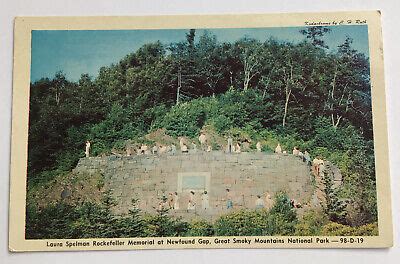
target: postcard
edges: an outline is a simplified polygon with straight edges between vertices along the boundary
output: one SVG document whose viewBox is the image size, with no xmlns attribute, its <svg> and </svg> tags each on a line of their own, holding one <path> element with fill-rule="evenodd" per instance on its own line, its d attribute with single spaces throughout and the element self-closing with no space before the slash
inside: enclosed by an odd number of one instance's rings
<svg viewBox="0 0 400 264">
<path fill-rule="evenodd" d="M 392 229 L 382 39 L 379 11 L 318 13 L 109 17 L 17 17 L 15 21 L 13 102 L 9 236 L 9 251 L 58 251 L 202 248 L 371 248 L 392 246 Z"/>
</svg>

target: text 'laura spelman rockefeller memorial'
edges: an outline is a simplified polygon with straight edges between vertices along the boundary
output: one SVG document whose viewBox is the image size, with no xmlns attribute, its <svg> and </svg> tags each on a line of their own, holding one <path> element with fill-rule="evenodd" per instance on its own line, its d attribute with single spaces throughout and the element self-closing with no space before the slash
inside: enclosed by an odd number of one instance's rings
<svg viewBox="0 0 400 264">
<path fill-rule="evenodd" d="M 25 144 L 13 144 L 12 173 L 11 200 L 10 229 L 17 228 L 18 232 L 10 232 L 10 249 L 31 248 L 49 250 L 233 247 L 347 247 L 388 246 L 391 242 L 390 206 L 379 208 L 381 200 L 390 205 L 390 194 L 382 178 L 388 177 L 387 160 L 376 154 L 387 153 L 385 129 L 374 130 L 373 120 L 386 121 L 384 106 L 383 96 L 372 97 L 383 92 L 383 74 L 381 66 L 379 12 L 356 13 L 295 14 L 292 21 L 275 15 L 257 15 L 257 20 L 244 16 L 223 16 L 210 22 L 204 17 L 185 16 L 178 18 L 125 18 L 131 28 L 121 30 L 116 20 L 109 20 L 109 30 L 96 30 L 97 19 L 64 18 L 72 23 L 60 24 L 63 20 L 47 20 L 43 27 L 34 28 L 44 22 L 38 18 L 27 18 L 15 27 L 29 27 L 30 48 L 21 50 L 31 60 L 29 73 L 21 72 L 21 84 L 16 79 L 15 98 L 29 98 L 19 112 L 27 118 L 14 117 L 13 126 L 26 127 L 25 138 L 16 140 Z M 53 25 L 61 30 L 47 30 L 46 25 Z M 26 174 L 20 173 L 23 166 L 27 166 Z M 69 30 L 65 25 L 77 25 Z M 19 89 L 29 85 L 29 91 Z M 15 197 L 19 191 L 27 192 Z"/>
<path fill-rule="evenodd" d="M 218 246 L 226 244 L 241 244 L 246 245 L 269 244 L 311 244 L 316 243 L 321 244 L 338 243 L 338 240 L 332 240 L 326 237 L 313 237 L 301 238 L 297 237 L 279 238 L 268 238 L 254 237 L 250 238 L 240 237 L 233 237 L 229 238 L 186 238 L 175 238 L 151 239 L 121 240 L 116 239 L 110 240 L 103 240 L 83 241 L 75 240 L 77 241 L 54 242 L 47 242 L 46 246 L 51 248 L 62 247 L 70 248 L 89 247 L 111 247 L 120 248 L 142 246 L 154 247 L 158 245 L 194 245 L 207 246 L 214 245 Z M 362 238 L 358 238 L 357 240 L 351 243 L 363 243 Z"/>
</svg>

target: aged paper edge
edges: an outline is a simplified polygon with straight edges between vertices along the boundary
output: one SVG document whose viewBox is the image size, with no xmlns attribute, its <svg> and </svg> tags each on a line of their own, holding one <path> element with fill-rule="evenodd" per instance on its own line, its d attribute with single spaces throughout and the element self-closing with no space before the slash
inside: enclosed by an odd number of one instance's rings
<svg viewBox="0 0 400 264">
<path fill-rule="evenodd" d="M 382 36 L 380 19 L 381 15 L 380 11 L 362 11 L 354 12 L 302 13 L 221 15 L 194 15 L 142 16 L 131 17 L 119 16 L 102 17 L 98 16 L 88 17 L 19 17 L 15 18 L 14 39 L 14 49 L 12 121 L 10 188 L 9 223 L 9 250 L 13 252 L 30 251 L 56 251 L 101 250 L 155 249 L 202 248 L 370 248 L 389 247 L 393 246 L 393 240 L 388 149 L 386 108 L 384 78 Z M 312 244 L 286 244 L 288 237 L 258 237 L 263 238 L 286 240 L 284 244 L 231 244 L 204 245 L 197 243 L 193 245 L 165 245 L 166 238 L 71 239 L 49 240 L 25 240 L 25 215 L 28 129 L 30 74 L 31 30 L 91 30 L 148 29 L 224 28 L 273 27 L 307 26 L 306 22 L 323 22 L 357 20 L 367 20 L 369 38 L 372 102 L 376 167 L 379 236 L 363 237 L 364 243 L 348 243 L 322 244 L 315 241 L 317 237 L 298 237 L 302 238 L 314 238 Z M 90 246 L 67 248 L 48 247 L 47 242 L 64 242 L 89 241 Z M 93 241 L 117 241 L 124 242 L 124 246 L 92 246 Z M 154 239 L 155 246 L 127 246 L 128 241 L 150 240 Z M 328 237 L 332 240 L 338 240 L 342 237 Z M 213 241 L 216 237 L 204 237 Z M 217 237 L 222 240 L 230 237 Z M 159 245 L 160 241 L 164 241 L 164 245 Z M 255 237 L 245 237 L 251 240 Z M 196 237 L 196 241 L 202 238 Z"/>
</svg>

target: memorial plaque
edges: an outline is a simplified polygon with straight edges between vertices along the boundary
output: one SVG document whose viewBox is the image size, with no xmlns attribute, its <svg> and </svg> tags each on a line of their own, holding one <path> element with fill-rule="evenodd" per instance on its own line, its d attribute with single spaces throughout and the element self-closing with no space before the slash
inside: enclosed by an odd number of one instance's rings
<svg viewBox="0 0 400 264">
<path fill-rule="evenodd" d="M 206 180 L 205 176 L 199 176 L 193 175 L 195 176 L 184 176 L 182 179 L 182 189 L 185 190 L 204 190 L 206 187 Z"/>
<path fill-rule="evenodd" d="M 210 189 L 210 176 L 211 176 L 210 172 L 187 172 L 183 173 L 178 173 L 178 177 L 177 190 L 179 193 L 193 190 L 194 191 L 202 191 L 206 190 L 209 191 Z"/>
</svg>

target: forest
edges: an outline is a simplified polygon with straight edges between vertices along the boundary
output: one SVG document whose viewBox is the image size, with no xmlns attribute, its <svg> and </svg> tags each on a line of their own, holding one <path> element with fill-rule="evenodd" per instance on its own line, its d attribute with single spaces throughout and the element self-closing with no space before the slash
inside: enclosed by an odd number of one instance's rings
<svg viewBox="0 0 400 264">
<path fill-rule="evenodd" d="M 329 49 L 322 36 L 331 33 L 329 27 L 310 27 L 298 32 L 304 36 L 304 41 L 293 43 L 267 37 L 264 42 L 247 37 L 231 43 L 218 41 L 216 36 L 207 31 L 198 36 L 195 28 L 187 31 L 185 41 L 167 44 L 159 42 L 148 43 L 112 65 L 101 67 L 96 78 L 83 73 L 77 82 L 69 81 L 63 72 L 57 72 L 53 78 L 44 78 L 31 83 L 29 124 L 27 192 L 50 182 L 57 177 L 70 171 L 84 155 L 85 140 L 91 140 L 93 155 L 109 154 L 114 149 L 123 149 L 127 140 L 143 141 L 145 135 L 158 129 L 164 129 L 169 136 L 195 138 L 204 126 L 212 127 L 219 135 L 232 134 L 239 136 L 244 133 L 254 138 L 267 137 L 277 139 L 288 149 L 296 145 L 337 165 L 343 174 L 343 186 L 338 190 L 330 191 L 331 202 L 322 217 L 314 212 L 300 220 L 287 205 L 283 196 L 270 213 L 246 212 L 248 218 L 261 224 L 244 234 L 316 234 L 324 231 L 310 231 L 315 224 L 325 228 L 325 234 L 347 233 L 356 235 L 358 229 L 373 229 L 375 235 L 377 216 L 369 59 L 364 54 L 354 49 L 350 37 L 337 47 Z M 194 235 L 200 227 L 201 233 L 231 235 L 222 230 L 232 230 L 226 226 L 237 224 L 240 212 L 222 218 L 213 223 L 188 223 L 172 219 L 163 213 L 150 219 L 133 208 L 131 216 L 115 218 L 110 211 L 113 201 L 105 194 L 106 203 L 101 205 L 86 203 L 77 207 L 60 203 L 38 211 L 28 194 L 27 209 L 27 238 L 56 238 L 58 231 L 49 227 L 49 221 L 54 221 L 60 232 L 77 229 L 77 234 L 61 234 L 66 237 L 97 237 L 130 236 L 129 230 L 136 228 L 161 228 L 165 224 L 174 235 Z M 99 233 L 100 228 L 94 227 L 90 222 L 91 216 L 116 228 Z M 147 233 L 142 230 L 135 235 Z"/>
</svg>

